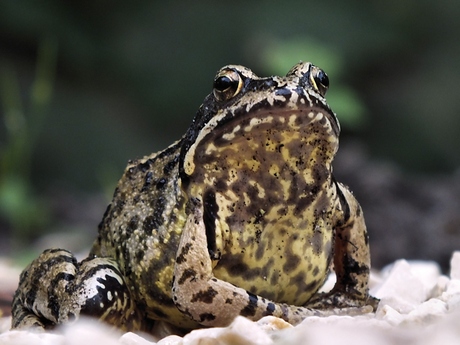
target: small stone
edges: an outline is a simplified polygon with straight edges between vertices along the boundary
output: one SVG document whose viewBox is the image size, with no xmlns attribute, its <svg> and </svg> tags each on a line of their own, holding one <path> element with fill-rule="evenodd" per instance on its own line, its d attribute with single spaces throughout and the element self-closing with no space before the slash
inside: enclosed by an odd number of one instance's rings
<svg viewBox="0 0 460 345">
<path fill-rule="evenodd" d="M 447 313 L 448 308 L 446 303 L 438 299 L 433 298 L 425 302 L 420 305 L 415 309 L 409 313 L 403 324 L 405 323 L 414 324 L 414 323 L 427 324 L 433 323 L 439 319 Z"/>
<path fill-rule="evenodd" d="M 20 331 L 14 330 L 4 333 L 0 334 L 0 344 L 5 345 L 23 345 L 28 344 L 41 345 L 68 344 L 65 340 L 65 336 L 43 332 L 37 333 L 26 331 Z"/>
<path fill-rule="evenodd" d="M 66 341 L 65 340 L 65 345 L 97 344 L 112 345 L 119 345 L 120 332 L 112 327 L 108 326 L 102 322 L 96 321 L 93 319 L 81 317 L 77 322 L 62 327 Z"/>
<path fill-rule="evenodd" d="M 437 280 L 441 275 L 441 270 L 440 266 L 436 262 L 430 261 L 410 261 L 409 263 L 412 274 L 419 279 L 421 283 L 425 286 L 426 291 L 432 291 L 435 286 L 436 286 Z"/>
<path fill-rule="evenodd" d="M 238 316 L 227 328 L 212 328 L 195 330 L 183 337 L 183 344 L 186 345 L 225 344 L 240 345 L 271 345 L 273 342 L 269 335 L 258 326 L 255 322 L 251 321 L 244 317 Z"/>
<path fill-rule="evenodd" d="M 183 338 L 176 335 L 170 335 L 160 340 L 157 344 L 158 345 L 182 345 L 183 343 Z"/>
<path fill-rule="evenodd" d="M 257 323 L 263 331 L 268 332 L 278 331 L 279 330 L 288 328 L 292 328 L 294 326 L 280 318 L 272 316 L 266 316 L 259 320 Z"/>
<path fill-rule="evenodd" d="M 432 298 L 439 298 L 442 294 L 445 290 L 446 291 L 448 285 L 450 281 L 449 277 L 442 275 L 437 278 L 436 283 L 431 292 L 429 297 Z"/>
<path fill-rule="evenodd" d="M 420 279 L 414 275 L 410 264 L 405 260 L 398 260 L 392 265 L 385 268 L 382 275 L 383 280 L 381 284 L 371 289 L 371 295 L 373 295 L 381 300 L 380 304 L 381 306 L 388 305 L 399 312 L 403 314 L 409 313 L 412 310 L 419 304 L 427 299 L 429 292 Z"/>
<path fill-rule="evenodd" d="M 460 280 L 460 251 L 457 251 L 453 253 L 450 264 L 451 266 L 450 276 L 452 280 L 453 279 Z"/>
<path fill-rule="evenodd" d="M 441 300 L 446 302 L 448 307 L 448 311 L 460 310 L 460 282 L 459 278 L 454 280 L 450 280 L 448 284 L 447 285 L 446 291 L 443 292 L 440 298 Z"/>
<path fill-rule="evenodd" d="M 132 332 L 127 332 L 120 337 L 119 342 L 120 344 L 127 345 L 154 345 L 155 343 L 147 340 L 143 337 L 139 335 Z M 179 343 L 165 343 L 162 345 L 171 344 L 181 344 Z M 178 337 L 181 342 L 183 338 Z"/>
<path fill-rule="evenodd" d="M 397 325 L 401 323 L 404 319 L 404 316 L 399 312 L 388 305 L 380 305 L 376 313 L 376 318 L 383 320 L 387 322 L 392 325 Z"/>
</svg>

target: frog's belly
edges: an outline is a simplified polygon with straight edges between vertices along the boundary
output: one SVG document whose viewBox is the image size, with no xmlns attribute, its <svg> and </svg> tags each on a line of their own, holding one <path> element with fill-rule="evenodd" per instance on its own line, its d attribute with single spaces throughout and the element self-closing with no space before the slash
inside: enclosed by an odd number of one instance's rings
<svg viewBox="0 0 460 345">
<path fill-rule="evenodd" d="M 282 235 L 276 242 L 269 232 L 258 240 L 247 246 L 241 246 L 241 242 L 223 255 L 213 271 L 216 278 L 229 282 L 250 292 L 277 302 L 299 305 L 304 305 L 322 285 L 328 273 L 332 251 L 332 230 L 323 229 L 317 232 L 304 232 L 303 236 L 299 233 Z"/>
</svg>

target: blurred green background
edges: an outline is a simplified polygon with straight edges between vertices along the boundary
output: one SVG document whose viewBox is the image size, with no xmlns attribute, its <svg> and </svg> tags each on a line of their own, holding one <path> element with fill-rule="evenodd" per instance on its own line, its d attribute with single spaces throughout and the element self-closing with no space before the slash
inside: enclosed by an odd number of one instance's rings
<svg viewBox="0 0 460 345">
<path fill-rule="evenodd" d="M 43 234 L 67 231 L 72 250 L 82 250 L 94 239 L 97 225 L 128 159 L 136 158 L 164 148 L 184 133 L 202 100 L 210 91 L 215 72 L 223 65 L 233 63 L 246 65 L 259 75 L 285 74 L 298 60 L 314 62 L 328 73 L 331 83 L 328 100 L 338 115 L 343 127 L 342 143 L 359 142 L 372 160 L 390 162 L 410 176 L 435 176 L 453 174 L 459 166 L 460 98 L 457 91 L 460 80 L 460 1 L 397 0 L 377 1 L 233 1 L 228 3 L 212 1 L 181 2 L 177 1 L 20 1 L 0 1 L 0 256 L 23 257 L 25 252 L 34 257 L 40 246 L 29 249 Z M 60 245 L 59 238 L 52 237 L 51 244 Z"/>
</svg>

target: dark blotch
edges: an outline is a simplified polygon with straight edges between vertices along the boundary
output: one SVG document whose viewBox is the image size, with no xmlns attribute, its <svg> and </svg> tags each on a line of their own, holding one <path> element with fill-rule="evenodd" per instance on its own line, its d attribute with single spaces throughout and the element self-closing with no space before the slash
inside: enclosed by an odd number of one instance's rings
<svg viewBox="0 0 460 345">
<path fill-rule="evenodd" d="M 174 168 L 178 162 L 178 156 L 175 156 L 174 159 L 165 164 L 163 171 L 165 175 L 169 175 L 170 173 Z"/>
<path fill-rule="evenodd" d="M 247 305 L 242 309 L 240 313 L 242 316 L 249 317 L 254 316 L 256 313 L 258 298 L 257 296 L 249 292 L 247 292 L 248 294 L 248 298 L 249 300 Z"/>
<path fill-rule="evenodd" d="M 128 234 L 132 234 L 138 227 L 139 220 L 139 216 L 135 215 L 130 220 L 127 225 L 126 230 Z"/>
<path fill-rule="evenodd" d="M 97 294 L 91 298 L 87 299 L 81 309 L 81 314 L 88 315 L 96 317 L 100 317 L 115 303 L 125 303 L 124 296 L 126 296 L 126 289 L 125 285 L 119 283 L 118 279 L 111 276 L 106 275 L 105 278 L 98 278 L 97 281 L 102 284 L 97 285 Z M 117 299 L 113 299 L 112 301 L 108 301 L 107 294 L 109 290 L 112 294 L 117 293 Z M 104 306 L 101 309 L 101 303 Z"/>
<path fill-rule="evenodd" d="M 340 283 L 348 287 L 356 286 L 356 277 L 369 272 L 369 267 L 366 265 L 360 265 L 360 263 L 353 259 L 350 255 L 346 255 L 343 259 L 343 263 L 345 274 L 337 278 L 340 279 Z"/>
<path fill-rule="evenodd" d="M 148 159 L 146 162 L 138 164 L 137 167 L 138 170 L 142 172 L 146 172 L 150 167 L 150 165 L 152 161 L 151 159 Z"/>
<path fill-rule="evenodd" d="M 186 279 L 190 278 L 194 278 L 196 275 L 197 274 L 195 270 L 189 268 L 189 269 L 184 270 L 183 274 L 182 275 L 178 281 L 178 284 L 181 285 L 186 281 Z"/>
<path fill-rule="evenodd" d="M 219 293 L 211 287 L 207 287 L 209 288 L 205 291 L 200 291 L 192 296 L 191 302 L 198 302 L 196 301 L 202 302 L 208 304 L 212 304 L 214 297 Z"/>
<path fill-rule="evenodd" d="M 281 89 L 277 89 L 275 92 L 276 95 L 280 95 L 286 97 L 286 101 L 287 100 L 291 97 L 291 90 L 287 88 L 279 88 Z"/>
<path fill-rule="evenodd" d="M 154 216 L 158 225 L 156 227 L 160 226 L 163 222 L 163 216 L 165 208 L 167 204 L 167 199 L 163 196 L 159 196 L 158 198 L 152 201 L 150 206 L 152 207 Z"/>
<path fill-rule="evenodd" d="M 199 315 L 200 321 L 201 322 L 208 321 L 212 321 L 216 319 L 215 315 L 211 313 L 203 313 Z"/>
<path fill-rule="evenodd" d="M 212 260 L 217 260 L 220 258 L 220 254 L 217 249 L 216 240 L 216 233 L 215 235 L 216 228 L 216 224 L 215 222 L 217 218 L 218 206 L 216 202 L 216 198 L 214 190 L 206 190 L 203 196 L 203 209 L 204 207 L 203 216 L 203 220 L 205 227 L 206 234 L 207 240 L 208 251 L 210 256 Z"/>
<path fill-rule="evenodd" d="M 313 277 L 316 277 L 318 275 L 319 271 L 318 265 L 317 267 L 316 265 L 312 272 Z"/>
<path fill-rule="evenodd" d="M 167 179 L 165 178 L 161 178 L 157 181 L 156 186 L 156 187 L 158 190 L 162 190 L 165 186 L 167 183 Z"/>
<path fill-rule="evenodd" d="M 153 216 L 150 216 L 146 217 L 143 223 L 143 231 L 147 233 L 147 234 L 151 234 L 153 230 L 156 230 L 161 224 L 157 217 Z"/>
<path fill-rule="evenodd" d="M 143 192 L 147 191 L 150 187 L 152 183 L 153 179 L 153 174 L 150 170 L 145 176 L 144 180 L 144 184 L 141 190 L 141 192 Z"/>
<path fill-rule="evenodd" d="M 185 256 L 189 251 L 192 245 L 189 242 L 182 247 L 181 253 L 177 256 L 176 261 L 176 263 L 180 264 L 186 261 Z"/>
<path fill-rule="evenodd" d="M 294 271 L 296 269 L 300 262 L 300 258 L 299 256 L 292 253 L 286 253 L 286 261 L 284 265 L 283 266 L 283 271 L 287 274 L 290 272 Z"/>
<path fill-rule="evenodd" d="M 318 255 L 322 253 L 323 251 L 323 235 L 321 230 L 315 230 L 315 231 L 311 239 L 313 252 Z"/>
<path fill-rule="evenodd" d="M 266 311 L 265 315 L 272 315 L 275 310 L 275 304 L 271 302 L 270 302 L 267 304 Z"/>
</svg>

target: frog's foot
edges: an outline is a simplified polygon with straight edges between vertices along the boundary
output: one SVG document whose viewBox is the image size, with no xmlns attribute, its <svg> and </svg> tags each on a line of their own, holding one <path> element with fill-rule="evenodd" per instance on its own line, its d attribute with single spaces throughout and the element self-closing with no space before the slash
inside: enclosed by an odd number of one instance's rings
<svg viewBox="0 0 460 345">
<path fill-rule="evenodd" d="M 12 311 L 12 328 L 30 328 L 41 330 L 53 327 L 58 324 L 70 322 L 78 319 L 80 314 L 84 315 L 93 316 L 122 328 L 129 327 L 134 323 L 133 303 L 129 297 L 129 292 L 114 261 L 107 258 L 99 258 L 87 259 L 78 264 L 75 258 L 70 252 L 60 249 L 51 249 L 45 251 L 22 272 L 19 285 L 13 300 Z"/>
<path fill-rule="evenodd" d="M 323 311 L 334 310 L 336 314 L 340 314 L 357 315 L 372 312 L 376 310 L 379 302 L 379 300 L 369 295 L 352 294 L 333 289 L 332 291 L 324 293 L 317 293 L 308 301 L 305 307 Z"/>
</svg>

